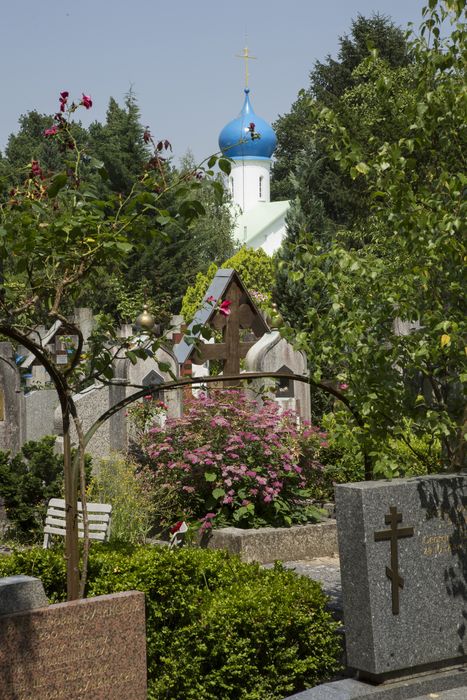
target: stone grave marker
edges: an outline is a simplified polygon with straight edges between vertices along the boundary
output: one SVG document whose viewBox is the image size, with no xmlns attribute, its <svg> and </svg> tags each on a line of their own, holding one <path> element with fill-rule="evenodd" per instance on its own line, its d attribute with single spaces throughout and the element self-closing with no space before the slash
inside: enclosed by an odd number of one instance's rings
<svg viewBox="0 0 467 700">
<path fill-rule="evenodd" d="M 24 408 L 24 402 L 21 388 L 19 371 L 15 363 L 15 352 L 10 342 L 0 342 L 0 450 L 9 451 L 14 455 L 18 453 L 23 442 L 23 434 L 25 429 Z"/>
<path fill-rule="evenodd" d="M 0 699 L 5 700 L 126 700 L 147 700 L 146 671 L 146 650 L 144 593 L 131 591 L 60 604 L 0 616 Z"/>
<path fill-rule="evenodd" d="M 296 350 L 282 337 L 278 331 L 273 331 L 263 335 L 251 348 L 248 352 L 245 359 L 246 370 L 252 372 L 284 372 L 307 376 L 308 372 L 306 355 L 302 352 Z M 271 396 L 281 404 L 282 408 L 295 410 L 303 420 L 311 420 L 311 409 L 310 388 L 308 382 L 300 382 L 283 378 L 279 380 L 267 379 L 254 380 L 251 385 L 252 389 L 258 389 L 262 386 L 272 386 Z"/>
<path fill-rule="evenodd" d="M 348 665 L 370 679 L 380 681 L 398 675 L 465 663 L 467 659 L 467 475 L 440 475 L 432 476 L 338 485 L 335 490 Z"/>
<path fill-rule="evenodd" d="M 191 357 L 198 365 L 213 360 L 220 362 L 223 375 L 239 374 L 242 360 L 259 337 L 270 331 L 267 323 L 235 270 L 221 268 L 217 272 L 206 293 L 202 304 L 189 327 L 190 334 L 194 327 L 203 325 L 210 326 L 222 335 L 222 341 L 213 343 L 199 342 L 196 347 L 183 338 L 174 348 L 175 355 L 182 367 Z M 228 309 L 226 314 L 221 313 L 211 300 L 228 302 Z M 239 380 L 224 380 L 223 386 L 238 386 Z"/>
</svg>

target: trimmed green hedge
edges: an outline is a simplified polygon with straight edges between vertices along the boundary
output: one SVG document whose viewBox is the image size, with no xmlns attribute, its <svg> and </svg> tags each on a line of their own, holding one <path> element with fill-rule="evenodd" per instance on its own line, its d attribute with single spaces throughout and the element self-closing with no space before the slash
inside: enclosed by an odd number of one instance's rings
<svg viewBox="0 0 467 700">
<path fill-rule="evenodd" d="M 92 545 L 87 596 L 93 596 L 134 589 L 144 591 L 146 598 L 149 699 L 154 700 L 278 700 L 328 679 L 339 668 L 340 642 L 336 624 L 325 609 L 326 599 L 318 583 L 298 576 L 278 565 L 267 571 L 254 564 L 246 564 L 224 552 L 188 548 L 174 551 L 155 547 L 114 548 L 104 545 Z M 65 569 L 62 551 L 35 548 L 0 557 L 0 576 L 22 573 L 40 577 L 51 602 L 65 600 Z"/>
</svg>

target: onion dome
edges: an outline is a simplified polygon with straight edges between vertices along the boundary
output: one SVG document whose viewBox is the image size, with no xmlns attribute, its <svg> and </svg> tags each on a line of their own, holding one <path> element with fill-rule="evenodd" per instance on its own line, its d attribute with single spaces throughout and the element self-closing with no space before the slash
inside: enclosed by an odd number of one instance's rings
<svg viewBox="0 0 467 700">
<path fill-rule="evenodd" d="M 238 117 L 227 124 L 222 130 L 219 136 L 219 146 L 224 155 L 235 160 L 241 159 L 246 160 L 261 160 L 270 159 L 276 146 L 277 141 L 275 133 L 271 126 L 254 112 L 249 99 L 249 89 L 245 88 L 245 100 L 241 111 Z"/>
</svg>

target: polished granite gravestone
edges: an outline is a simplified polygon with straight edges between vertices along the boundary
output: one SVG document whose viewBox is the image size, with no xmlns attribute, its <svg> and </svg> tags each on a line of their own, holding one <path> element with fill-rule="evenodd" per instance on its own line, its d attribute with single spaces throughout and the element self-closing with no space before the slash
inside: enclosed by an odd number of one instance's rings
<svg viewBox="0 0 467 700">
<path fill-rule="evenodd" d="M 336 489 L 336 505 L 348 666 L 359 671 L 360 675 L 378 681 L 399 675 L 464 663 L 467 659 L 467 475 L 444 475 L 338 485 Z"/>
<path fill-rule="evenodd" d="M 0 621 L 0 699 L 5 700 L 73 700 L 147 700 L 146 674 L 146 647 L 144 593 L 131 591 L 60 604 L 1 616 Z"/>
</svg>

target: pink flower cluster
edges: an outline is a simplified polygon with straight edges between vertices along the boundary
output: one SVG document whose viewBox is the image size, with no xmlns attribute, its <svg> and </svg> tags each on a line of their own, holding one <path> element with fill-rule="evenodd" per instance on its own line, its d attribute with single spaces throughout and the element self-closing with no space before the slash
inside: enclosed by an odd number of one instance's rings
<svg viewBox="0 0 467 700">
<path fill-rule="evenodd" d="M 193 400 L 183 418 L 167 421 L 164 427 L 155 425 L 149 432 L 146 453 L 151 462 L 150 467 L 159 483 L 163 480 L 182 493 L 189 517 L 200 519 L 202 529 L 210 529 L 215 515 L 218 522 L 235 524 L 245 518 L 260 518 L 266 522 L 277 523 L 281 513 L 286 514 L 302 501 L 310 479 L 321 469 L 317 456 L 321 445 L 325 442 L 325 433 L 310 425 L 298 427 L 296 415 L 291 411 L 281 412 L 276 402 L 266 401 L 260 408 L 239 390 L 216 390 Z"/>
<path fill-rule="evenodd" d="M 44 135 L 48 137 L 55 136 L 66 123 L 63 113 L 68 110 L 70 114 L 77 109 L 77 105 L 73 102 L 70 107 L 68 104 L 69 91 L 61 91 L 59 97 L 59 110 L 55 115 L 54 120 L 56 123 L 44 130 Z M 82 97 L 78 105 L 90 110 L 93 104 L 91 97 L 82 93 Z"/>
</svg>

